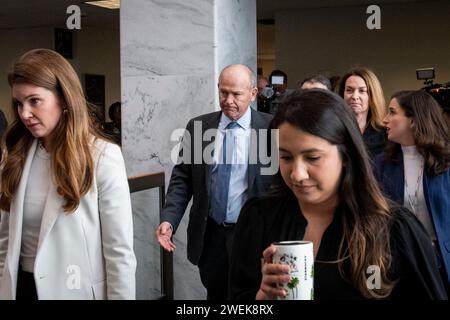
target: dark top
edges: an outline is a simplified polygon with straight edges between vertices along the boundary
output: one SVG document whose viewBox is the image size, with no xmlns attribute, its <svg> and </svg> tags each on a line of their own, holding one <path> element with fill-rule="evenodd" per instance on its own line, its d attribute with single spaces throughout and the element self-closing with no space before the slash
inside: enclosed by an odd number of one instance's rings
<svg viewBox="0 0 450 320">
<path fill-rule="evenodd" d="M 121 145 L 121 130 L 120 123 L 116 122 L 112 121 L 114 122 L 108 122 L 104 123 L 103 127 L 104 133 L 116 143 L 119 145 Z"/>
<path fill-rule="evenodd" d="M 0 110 L 0 137 L 1 137 L 5 129 L 7 128 L 8 124 L 5 116 L 2 110 Z"/>
<path fill-rule="evenodd" d="M 274 197 L 254 198 L 248 201 L 243 208 L 237 224 L 235 230 L 230 270 L 230 298 L 236 299 L 254 300 L 261 283 L 261 261 L 262 253 L 272 242 L 286 240 L 299 240 L 303 239 L 307 222 L 301 212 L 296 198 L 292 195 L 284 197 Z M 408 210 L 399 208 L 394 210 L 394 217 L 391 229 L 391 239 L 392 265 L 389 271 L 390 278 L 399 280 L 389 298 L 434 299 L 446 299 L 446 295 L 441 281 L 437 265 L 435 253 L 424 228 L 416 218 Z M 365 299 L 348 281 L 341 277 L 336 263 L 324 263 L 324 261 L 336 261 L 342 236 L 341 215 L 341 209 L 337 208 L 334 219 L 323 235 L 314 266 L 314 300 L 335 299 Z"/>
<path fill-rule="evenodd" d="M 258 94 L 257 101 L 257 110 L 261 112 L 268 113 L 270 113 L 270 99 L 268 99 L 261 97 Z"/>
<path fill-rule="evenodd" d="M 387 139 L 386 130 L 383 128 L 376 130 L 369 124 L 363 134 L 363 138 L 370 157 L 372 159 L 383 151 L 387 143 Z"/>
<path fill-rule="evenodd" d="M 296 90 L 290 89 L 286 89 L 284 92 L 278 95 L 275 95 L 275 98 L 269 101 L 269 113 L 273 115 L 275 115 L 277 112 L 279 108 L 287 97 L 295 91 Z"/>
</svg>

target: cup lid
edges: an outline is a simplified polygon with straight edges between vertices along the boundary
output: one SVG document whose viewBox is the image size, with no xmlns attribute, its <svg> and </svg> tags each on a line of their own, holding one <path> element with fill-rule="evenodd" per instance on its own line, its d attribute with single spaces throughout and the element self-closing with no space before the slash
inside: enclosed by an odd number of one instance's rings
<svg viewBox="0 0 450 320">
<path fill-rule="evenodd" d="M 278 246 L 282 246 L 297 245 L 301 245 L 310 244 L 313 242 L 311 241 L 307 241 L 294 240 L 290 241 L 282 241 L 274 242 L 271 244 Z"/>
</svg>

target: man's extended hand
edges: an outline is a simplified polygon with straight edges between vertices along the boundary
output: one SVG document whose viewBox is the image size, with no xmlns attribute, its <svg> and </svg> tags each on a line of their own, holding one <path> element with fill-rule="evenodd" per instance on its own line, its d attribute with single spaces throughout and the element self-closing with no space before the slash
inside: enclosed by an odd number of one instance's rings
<svg viewBox="0 0 450 320">
<path fill-rule="evenodd" d="M 176 247 L 174 243 L 171 240 L 173 229 L 170 223 L 168 222 L 162 222 L 156 230 L 155 234 L 157 240 L 164 249 L 170 252 L 172 252 Z"/>
</svg>

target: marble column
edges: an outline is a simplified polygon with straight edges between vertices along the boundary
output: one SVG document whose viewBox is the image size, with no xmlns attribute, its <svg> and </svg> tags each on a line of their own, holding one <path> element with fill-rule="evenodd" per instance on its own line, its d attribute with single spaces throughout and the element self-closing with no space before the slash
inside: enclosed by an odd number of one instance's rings
<svg viewBox="0 0 450 320">
<path fill-rule="evenodd" d="M 217 79 L 221 69 L 228 64 L 245 63 L 255 70 L 256 66 L 256 0 L 194 0 L 190 1 L 174 0 L 122 0 L 120 13 L 122 112 L 122 146 L 129 176 L 165 171 L 167 184 L 173 167 L 171 155 L 178 141 L 171 134 L 177 129 L 183 129 L 190 118 L 219 109 L 217 94 Z M 135 229 L 135 247 L 138 258 L 137 295 L 139 299 L 151 299 L 158 295 L 160 283 L 159 276 L 159 248 L 153 236 L 155 228 L 159 223 L 158 196 L 155 190 L 132 195 Z M 188 218 L 186 214 L 176 234 L 175 241 L 177 248 L 174 255 L 175 299 L 205 299 L 205 291 L 200 281 L 197 268 L 188 262 L 186 255 L 186 227 Z"/>
</svg>

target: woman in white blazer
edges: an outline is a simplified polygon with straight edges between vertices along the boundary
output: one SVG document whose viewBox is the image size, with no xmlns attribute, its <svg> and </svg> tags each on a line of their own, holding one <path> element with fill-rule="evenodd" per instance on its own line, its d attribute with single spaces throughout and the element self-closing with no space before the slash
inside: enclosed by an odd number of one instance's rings
<svg viewBox="0 0 450 320">
<path fill-rule="evenodd" d="M 15 120 L 6 132 L 2 146 L 0 209 L 0 299 L 135 299 L 135 280 L 136 260 L 133 249 L 133 230 L 130 197 L 123 157 L 118 146 L 106 141 L 97 133 L 90 121 L 87 105 L 80 82 L 73 68 L 61 55 L 49 49 L 36 49 L 26 53 L 17 60 L 8 76 L 8 80 L 11 87 Z"/>
</svg>

